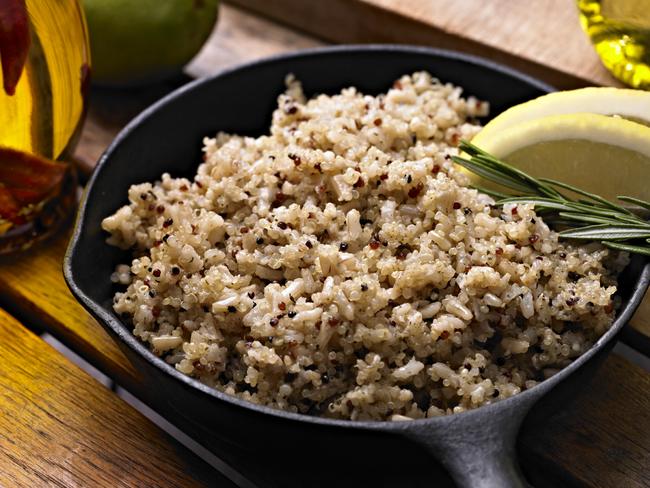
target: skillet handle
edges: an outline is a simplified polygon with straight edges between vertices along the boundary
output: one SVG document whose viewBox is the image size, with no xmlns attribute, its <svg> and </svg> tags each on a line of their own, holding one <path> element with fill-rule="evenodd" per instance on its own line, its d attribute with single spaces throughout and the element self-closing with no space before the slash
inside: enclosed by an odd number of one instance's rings
<svg viewBox="0 0 650 488">
<path fill-rule="evenodd" d="M 529 402 L 522 402 L 514 408 L 497 408 L 502 406 L 497 404 L 495 409 L 488 407 L 450 416 L 444 424 L 414 422 L 415 426 L 405 421 L 403 434 L 424 448 L 445 467 L 459 488 L 530 488 L 518 465 L 515 447 L 520 426 L 530 407 Z"/>
<path fill-rule="evenodd" d="M 447 445 L 447 451 L 441 461 L 451 475 L 458 487 L 467 488 L 525 488 L 529 486 L 525 480 L 519 468 L 514 447 L 515 443 L 513 439 L 505 444 L 496 440 L 488 447 L 484 445 L 478 446 L 459 445 L 454 449 L 450 449 Z"/>
</svg>

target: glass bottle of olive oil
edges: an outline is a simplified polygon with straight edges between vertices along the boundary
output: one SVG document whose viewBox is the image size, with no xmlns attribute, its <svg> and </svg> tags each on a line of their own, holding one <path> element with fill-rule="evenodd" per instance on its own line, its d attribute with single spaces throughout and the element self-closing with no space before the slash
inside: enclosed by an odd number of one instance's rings
<svg viewBox="0 0 650 488">
<path fill-rule="evenodd" d="M 617 78 L 623 82 L 635 88 L 650 89 L 650 0 L 578 0 L 578 4 L 582 26 L 590 38 L 606 68 Z"/>
<path fill-rule="evenodd" d="M 79 134 L 83 120 L 90 70 L 88 35 L 80 0 L 2 0 L 0 12 L 0 175 L 0 253 L 24 248 L 52 233 L 70 214 L 76 203 L 76 180 L 72 166 L 68 161 Z"/>
</svg>

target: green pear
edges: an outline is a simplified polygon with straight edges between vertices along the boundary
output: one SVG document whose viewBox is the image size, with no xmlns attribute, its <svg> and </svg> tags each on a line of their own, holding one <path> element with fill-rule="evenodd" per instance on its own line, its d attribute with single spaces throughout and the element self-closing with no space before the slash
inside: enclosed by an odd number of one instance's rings
<svg viewBox="0 0 650 488">
<path fill-rule="evenodd" d="M 84 0 L 83 3 L 87 21 L 91 46 L 92 80 L 100 84 L 119 85 L 135 85 L 158 81 L 178 73 L 198 52 L 212 31 L 217 17 L 218 0 Z"/>
</svg>

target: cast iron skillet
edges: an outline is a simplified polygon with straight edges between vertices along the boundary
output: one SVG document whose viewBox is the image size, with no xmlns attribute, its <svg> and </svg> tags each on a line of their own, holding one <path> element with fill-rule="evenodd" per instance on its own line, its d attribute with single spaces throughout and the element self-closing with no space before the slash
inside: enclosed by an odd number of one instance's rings
<svg viewBox="0 0 650 488">
<path fill-rule="evenodd" d="M 200 159 L 201 138 L 222 129 L 233 133 L 259 135 L 267 131 L 277 95 L 282 91 L 285 74 L 292 72 L 302 81 L 307 94 L 334 93 L 351 84 L 370 94 L 386 90 L 399 75 L 424 69 L 443 80 L 464 87 L 465 93 L 490 101 L 492 117 L 512 105 L 551 91 L 551 87 L 530 77 L 482 59 L 451 52 L 420 47 L 371 45 L 335 47 L 298 52 L 251 63 L 186 85 L 145 110 L 122 131 L 102 157 L 86 189 L 77 218 L 76 227 L 64 261 L 65 278 L 73 294 L 109 332 L 135 366 L 151 384 L 153 407 L 173 413 L 175 422 L 196 427 L 193 432 L 204 440 L 216 438 L 256 457 L 273 458 L 277 452 L 285 464 L 308 463 L 314 476 L 302 486 L 315 486 L 333 463 L 318 464 L 325 457 L 350 466 L 350 471 L 369 470 L 376 473 L 401 471 L 404 486 L 421 486 L 410 480 L 409 471 L 425 464 L 433 476 L 420 485 L 436 486 L 436 463 L 421 454 L 425 450 L 445 468 L 458 486 L 502 488 L 526 486 L 516 462 L 515 441 L 519 427 L 533 405 L 539 404 L 531 418 L 543 420 L 545 413 L 566 400 L 595 370 L 613 344 L 617 334 L 633 314 L 650 281 L 650 268 L 643 259 L 634 259 L 620 279 L 620 295 L 624 301 L 613 326 L 592 349 L 555 376 L 510 399 L 461 414 L 407 422 L 364 422 L 331 420 L 284 412 L 257 406 L 213 390 L 180 373 L 147 350 L 112 311 L 111 298 L 115 290 L 108 279 L 116 264 L 128 260 L 124 253 L 105 244 L 106 236 L 100 228 L 100 221 L 125 203 L 130 184 L 155 180 L 164 172 L 192 177 Z"/>
</svg>

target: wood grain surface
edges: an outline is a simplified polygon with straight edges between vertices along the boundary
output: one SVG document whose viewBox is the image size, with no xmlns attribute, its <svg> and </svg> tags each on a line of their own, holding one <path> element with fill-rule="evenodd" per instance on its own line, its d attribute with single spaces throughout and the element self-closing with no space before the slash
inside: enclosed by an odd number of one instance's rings
<svg viewBox="0 0 650 488">
<path fill-rule="evenodd" d="M 10 488 L 59 487 L 63 488 L 88 487 L 232 487 L 232 483 L 189 452 L 111 392 L 100 385 L 6 313 L 0 309 L 0 356 L 2 363 L 0 370 L 0 486 Z"/>
<path fill-rule="evenodd" d="M 641 488 L 650 486 L 650 376 L 648 372 L 612 353 L 601 367 L 598 374 L 578 396 L 575 400 L 564 406 L 544 423 L 525 429 L 520 440 L 520 454 L 522 463 L 536 487 L 562 487 Z"/>
<path fill-rule="evenodd" d="M 18 255 L 0 257 L 0 304 L 24 323 L 46 330 L 100 370 L 127 388 L 139 387 L 142 382 L 139 374 L 131 365 L 109 336 L 101 327 L 83 308 L 70 293 L 64 281 L 62 271 L 62 260 L 69 237 L 69 227 L 52 239 Z"/>
<path fill-rule="evenodd" d="M 339 43 L 363 43 L 376 42 L 418 44 L 467 52 L 500 62 L 544 80 L 559 88 L 572 88 L 593 84 L 616 85 L 620 84 L 605 70 L 581 29 L 574 0 L 536 0 L 530 1 L 498 0 L 330 0 L 323 2 L 316 0 L 226 0 L 231 3 L 284 23 L 302 31 L 326 40 Z"/>
</svg>

